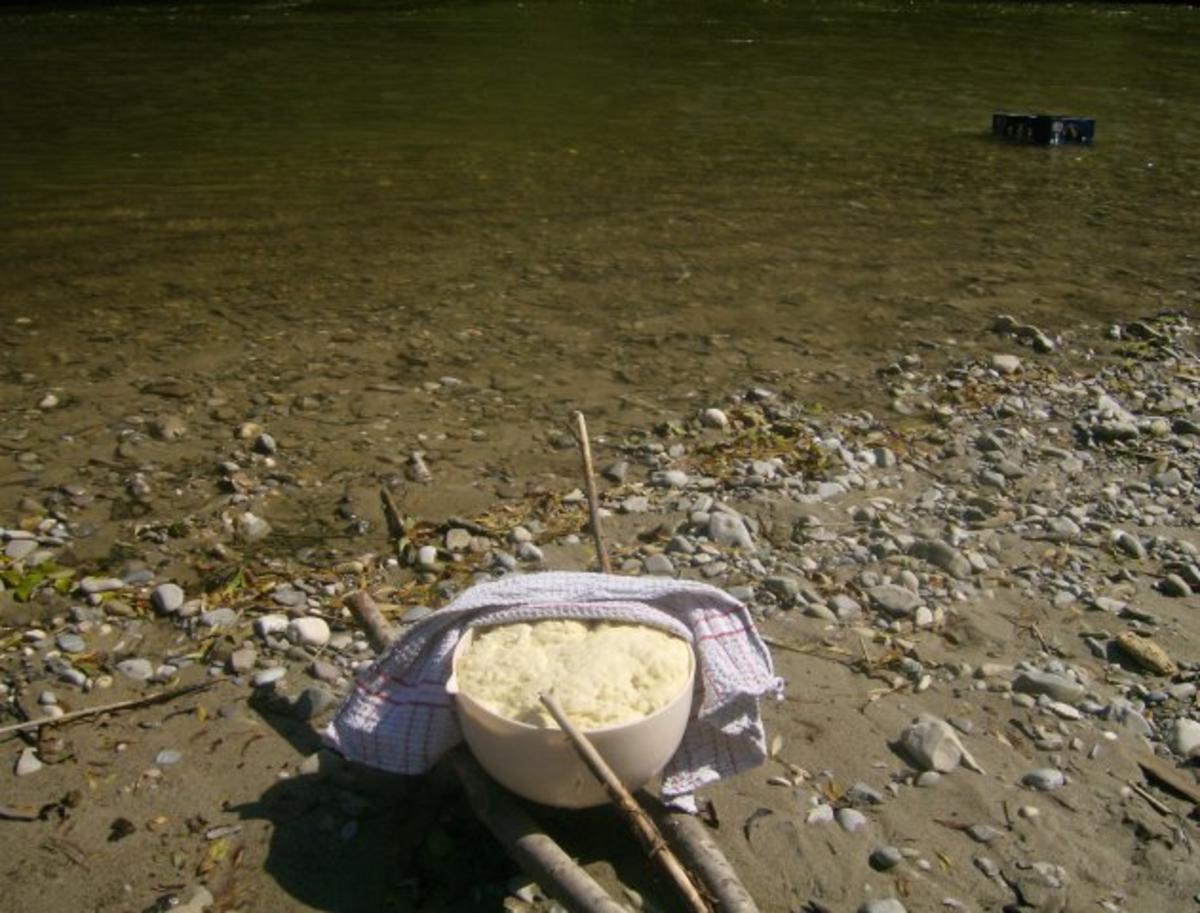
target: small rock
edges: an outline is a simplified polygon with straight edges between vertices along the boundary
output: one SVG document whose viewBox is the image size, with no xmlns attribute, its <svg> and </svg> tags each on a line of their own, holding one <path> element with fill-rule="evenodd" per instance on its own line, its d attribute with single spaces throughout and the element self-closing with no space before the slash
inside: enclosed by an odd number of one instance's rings
<svg viewBox="0 0 1200 913">
<path fill-rule="evenodd" d="M 196 885 L 179 895 L 178 902 L 175 906 L 171 907 L 171 913 L 201 913 L 214 904 L 214 897 L 208 889 L 201 885 Z"/>
<path fill-rule="evenodd" d="M 79 583 L 79 588 L 84 594 L 90 596 L 125 588 L 125 582 L 117 578 L 101 578 L 86 576 Z"/>
<path fill-rule="evenodd" d="M 1027 671 L 1018 674 L 1012 683 L 1013 691 L 1037 695 L 1044 694 L 1056 701 L 1071 704 L 1078 704 L 1086 695 L 1086 689 L 1080 684 L 1072 679 L 1049 672 Z"/>
<path fill-rule="evenodd" d="M 883 801 L 882 794 L 867 784 L 860 782 L 856 782 L 847 789 L 844 796 L 846 800 L 855 805 L 880 805 Z"/>
<path fill-rule="evenodd" d="M 653 487 L 668 488 L 681 488 L 687 485 L 689 478 L 688 474 L 680 470 L 664 470 L 650 474 L 649 482 Z"/>
<path fill-rule="evenodd" d="M 923 714 L 903 731 L 899 740 L 900 747 L 917 766 L 921 770 L 934 770 L 944 774 L 953 771 L 961 762 L 971 770 L 980 771 L 978 764 L 962 744 L 952 727 L 944 721 L 931 715 Z"/>
<path fill-rule="evenodd" d="M 163 749 L 155 756 L 155 764 L 158 766 L 169 766 L 178 763 L 183 757 L 182 752 L 174 749 Z"/>
<path fill-rule="evenodd" d="M 86 643 L 80 635 L 72 633 L 62 633 L 56 638 L 56 642 L 59 649 L 68 654 L 76 654 L 83 653 L 86 649 Z"/>
<path fill-rule="evenodd" d="M 251 543 L 259 541 L 267 537 L 271 531 L 271 525 L 264 519 L 251 512 L 247 511 L 238 516 L 237 527 L 239 538 L 246 543 Z"/>
<path fill-rule="evenodd" d="M 331 633 L 328 623 L 322 618 L 315 616 L 308 616 L 294 619 L 289 623 L 287 636 L 292 642 L 303 646 L 322 647 L 330 641 Z"/>
<path fill-rule="evenodd" d="M 252 684 L 256 687 L 264 687 L 272 685 L 280 680 L 286 675 L 287 671 L 286 667 L 281 666 L 277 666 L 262 670 L 254 674 L 252 680 Z"/>
<path fill-rule="evenodd" d="M 966 832 L 972 839 L 981 844 L 990 844 L 998 838 L 1003 836 L 1003 832 L 992 826 L 985 824 L 974 824 L 967 828 Z"/>
<path fill-rule="evenodd" d="M 717 544 L 724 547 L 739 548 L 752 553 L 755 548 L 753 540 L 749 531 L 741 518 L 724 512 L 713 512 L 710 516 L 708 521 L 707 532 L 710 539 Z"/>
<path fill-rule="evenodd" d="M 1066 782 L 1064 774 L 1060 770 L 1053 768 L 1041 768 L 1029 772 L 1022 777 L 1022 784 L 1032 789 L 1040 791 L 1051 791 L 1062 787 Z"/>
<path fill-rule="evenodd" d="M 184 591 L 181 587 L 174 583 L 164 583 L 154 588 L 151 594 L 151 604 L 159 614 L 173 614 L 179 611 L 186 599 Z"/>
<path fill-rule="evenodd" d="M 264 431 L 257 435 L 254 442 L 254 449 L 261 454 L 268 455 L 274 455 L 278 450 L 278 445 L 273 436 Z"/>
<path fill-rule="evenodd" d="M 439 567 L 437 547 L 430 545 L 423 545 L 417 551 L 416 558 L 416 562 L 419 567 L 426 570 L 435 570 Z"/>
<path fill-rule="evenodd" d="M 455 527 L 447 530 L 444 541 L 445 546 L 448 551 L 455 552 L 464 552 L 470 548 L 472 541 L 471 533 L 464 529 Z"/>
<path fill-rule="evenodd" d="M 934 770 L 927 770 L 918 775 L 914 782 L 917 787 L 928 788 L 934 786 L 939 783 L 942 775 Z"/>
<path fill-rule="evenodd" d="M 628 473 L 629 465 L 628 461 L 617 461 L 603 469 L 602 474 L 606 479 L 614 483 L 619 484 L 623 483 Z"/>
<path fill-rule="evenodd" d="M 867 589 L 868 595 L 875 606 L 895 617 L 906 617 L 912 614 L 922 600 L 919 595 L 903 587 L 891 584 L 884 584 Z"/>
<path fill-rule="evenodd" d="M 862 904 L 858 909 L 858 913 L 908 913 L 905 907 L 898 899 L 892 898 L 884 898 L 882 899 L 873 899 Z"/>
<path fill-rule="evenodd" d="M 308 721 L 318 716 L 335 702 L 336 698 L 326 689 L 314 686 L 305 688 L 292 705 L 291 710 L 293 716 L 297 719 L 303 721 Z"/>
<path fill-rule="evenodd" d="M 994 370 L 1003 375 L 1009 375 L 1018 372 L 1021 368 L 1021 361 L 1019 357 L 1011 354 L 994 354 L 991 358 L 991 364 Z"/>
<path fill-rule="evenodd" d="M 855 809 L 843 807 L 838 809 L 836 813 L 836 819 L 839 825 L 846 831 L 850 833 L 854 833 L 865 827 L 868 823 L 867 817 Z"/>
<path fill-rule="evenodd" d="M 15 772 L 16 776 L 25 776 L 36 772 L 42 769 L 44 765 L 37 756 L 35 749 L 31 747 L 26 747 L 22 751 L 15 765 Z"/>
<path fill-rule="evenodd" d="M 1128 556 L 1137 559 L 1145 559 L 1147 555 L 1146 548 L 1137 537 L 1124 530 L 1117 529 L 1112 534 L 1111 538 L 1114 545 Z"/>
<path fill-rule="evenodd" d="M 806 816 L 806 823 L 811 824 L 824 824 L 832 822 L 836 816 L 832 806 L 825 803 L 820 803 L 809 810 Z"/>
<path fill-rule="evenodd" d="M 148 681 L 154 673 L 154 667 L 150 660 L 142 658 L 130 658 L 118 662 L 116 668 L 120 674 L 133 681 L 142 682 Z"/>
<path fill-rule="evenodd" d="M 248 673 L 253 670 L 257 659 L 257 654 L 254 649 L 247 647 L 243 647 L 232 652 L 229 657 L 228 662 L 228 668 L 231 674 L 239 675 Z"/>
<path fill-rule="evenodd" d="M 1159 581 L 1158 587 L 1160 592 L 1169 597 L 1178 598 L 1185 598 L 1192 595 L 1192 590 L 1190 585 L 1180 576 L 1176 574 L 1170 574 Z"/>
<path fill-rule="evenodd" d="M 708 408 L 701 414 L 701 422 L 705 427 L 721 429 L 727 428 L 729 424 L 729 419 L 723 411 L 717 408 Z"/>
<path fill-rule="evenodd" d="M 1167 740 L 1168 747 L 1177 755 L 1186 758 L 1200 757 L 1200 722 L 1184 717 L 1176 720 Z"/>
<path fill-rule="evenodd" d="M 911 554 L 936 566 L 957 579 L 969 579 L 972 573 L 972 567 L 969 560 L 957 549 L 945 542 L 938 540 L 916 540 L 908 550 Z"/>
<path fill-rule="evenodd" d="M 643 565 L 646 573 L 653 575 L 673 576 L 675 572 L 675 568 L 671 561 L 665 554 L 659 553 L 650 555 L 643 559 Z"/>
<path fill-rule="evenodd" d="M 872 851 L 868 860 L 871 867 L 878 871 L 887 871 L 894 868 L 903 862 L 904 856 L 900 849 L 894 846 L 881 846 Z"/>
<path fill-rule="evenodd" d="M 264 638 L 281 634 L 288 629 L 290 622 L 286 616 L 279 614 L 267 614 L 255 619 L 254 624 L 255 631 L 259 636 Z"/>
</svg>

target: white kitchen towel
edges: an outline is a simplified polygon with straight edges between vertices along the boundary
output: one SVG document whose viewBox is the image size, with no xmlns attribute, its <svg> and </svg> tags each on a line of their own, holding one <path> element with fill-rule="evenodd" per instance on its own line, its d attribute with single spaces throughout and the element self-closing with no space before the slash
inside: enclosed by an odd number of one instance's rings
<svg viewBox="0 0 1200 913">
<path fill-rule="evenodd" d="M 701 786 L 757 766 L 766 759 L 765 737 L 758 702 L 764 696 L 782 697 L 782 682 L 774 673 L 771 657 L 744 605 L 722 591 L 706 584 L 653 577 L 634 577 L 572 572 L 512 575 L 472 587 L 443 608 L 415 623 L 384 656 L 359 675 L 353 690 L 323 734 L 327 743 L 353 761 L 404 774 L 422 774 L 462 739 L 451 696 L 446 691 L 454 648 L 467 628 L 547 618 L 623 621 L 650 625 L 682 636 L 693 644 L 698 664 L 698 699 L 680 747 L 663 772 L 663 798 L 681 807 L 693 807 L 692 793 Z"/>
</svg>

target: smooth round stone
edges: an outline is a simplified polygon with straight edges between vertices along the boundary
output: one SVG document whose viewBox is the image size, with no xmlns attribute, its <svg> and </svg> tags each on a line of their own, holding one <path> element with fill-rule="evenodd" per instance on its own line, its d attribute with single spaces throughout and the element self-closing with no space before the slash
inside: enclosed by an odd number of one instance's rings
<svg viewBox="0 0 1200 913">
<path fill-rule="evenodd" d="M 1040 791 L 1053 791 L 1065 785 L 1065 776 L 1060 770 L 1053 768 L 1042 768 L 1031 771 L 1023 776 L 1021 781 L 1024 786 Z"/>
<path fill-rule="evenodd" d="M 173 614 L 179 611 L 185 601 L 185 594 L 182 588 L 174 583 L 164 583 L 154 588 L 151 594 L 151 602 L 154 609 L 161 614 Z"/>
<path fill-rule="evenodd" d="M 315 616 L 308 616 L 291 620 L 288 629 L 288 638 L 294 643 L 304 646 L 321 647 L 326 645 L 330 641 L 331 633 L 328 623 L 322 618 Z"/>
<path fill-rule="evenodd" d="M 289 620 L 286 616 L 279 614 L 267 614 L 255 619 L 254 626 L 256 633 L 263 638 L 281 634 L 289 628 Z"/>
<path fill-rule="evenodd" d="M 436 547 L 430 545 L 420 546 L 417 552 L 416 560 L 418 565 L 422 568 L 432 570 L 438 568 L 438 556 Z"/>
<path fill-rule="evenodd" d="M 701 423 L 706 427 L 720 429 L 728 428 L 729 423 L 729 419 L 723 411 L 717 408 L 708 408 L 701 414 Z"/>
<path fill-rule="evenodd" d="M 903 853 L 896 846 L 881 846 L 871 852 L 868 860 L 871 867 L 878 871 L 887 871 L 899 865 L 904 859 Z"/>
<path fill-rule="evenodd" d="M 647 574 L 655 575 L 672 576 L 675 571 L 674 566 L 669 558 L 664 554 L 659 553 L 648 556 L 643 561 L 644 568 Z"/>
<path fill-rule="evenodd" d="M 916 779 L 915 782 L 916 787 L 927 788 L 932 787 L 938 784 L 942 776 L 939 772 L 932 770 L 922 772 Z"/>
<path fill-rule="evenodd" d="M 856 832 L 864 828 L 868 823 L 867 817 L 855 809 L 849 808 L 839 808 L 836 813 L 836 818 L 840 826 L 846 831 L 850 833 Z"/>
<path fill-rule="evenodd" d="M 24 559 L 38 549 L 38 543 L 34 540 L 17 539 L 8 542 L 5 548 L 5 555 L 12 560 L 17 561 Z"/>
<path fill-rule="evenodd" d="M 1175 723 L 1167 739 L 1167 744 L 1174 753 L 1182 757 L 1189 758 L 1200 756 L 1200 722 L 1186 718 L 1179 718 Z"/>
<path fill-rule="evenodd" d="M 59 674 L 59 679 L 64 682 L 79 687 L 84 687 L 87 683 L 88 679 L 86 673 L 79 669 L 73 667 L 69 667 L 62 670 Z"/>
<path fill-rule="evenodd" d="M 254 649 L 248 647 L 244 647 L 234 651 L 229 657 L 227 665 L 230 672 L 235 675 L 246 674 L 253 670 L 257 659 L 257 655 Z"/>
<path fill-rule="evenodd" d="M 83 653 L 86 649 L 86 644 L 83 638 L 77 634 L 69 633 L 59 634 L 56 639 L 56 643 L 60 650 L 66 653 L 73 654 Z"/>
<path fill-rule="evenodd" d="M 900 901 L 894 898 L 869 900 L 858 908 L 858 913 L 907 913 L 906 909 Z"/>
<path fill-rule="evenodd" d="M 252 682 L 255 687 L 265 687 L 273 684 L 284 678 L 287 672 L 286 667 L 281 666 L 277 666 L 262 670 L 253 675 Z"/>
<path fill-rule="evenodd" d="M 517 551 L 517 556 L 521 561 L 538 563 L 544 561 L 544 554 L 538 546 L 531 542 L 524 542 L 519 547 Z"/>
<path fill-rule="evenodd" d="M 201 625 L 211 628 L 225 627 L 234 624 L 237 620 L 238 614 L 234 609 L 227 607 L 216 608 L 202 614 L 200 620 Z"/>
<path fill-rule="evenodd" d="M 155 764 L 159 766 L 169 766 L 178 763 L 183 756 L 181 751 L 173 749 L 163 749 L 156 755 Z"/>
<path fill-rule="evenodd" d="M 455 527 L 448 530 L 446 533 L 444 542 L 447 549 L 453 552 L 463 552 L 470 548 L 472 541 L 472 536 L 467 530 Z"/>
<path fill-rule="evenodd" d="M 119 673 L 132 680 L 141 682 L 148 681 L 154 673 L 154 666 L 149 660 L 142 658 L 130 658 L 119 662 L 116 668 Z"/>
<path fill-rule="evenodd" d="M 811 824 L 823 824 L 832 822 L 835 817 L 835 813 L 831 805 L 821 803 L 811 809 L 806 816 L 806 823 Z"/>
<path fill-rule="evenodd" d="M 47 690 L 40 693 L 38 697 L 38 703 L 43 706 L 57 705 L 58 699 L 53 691 Z"/>
</svg>

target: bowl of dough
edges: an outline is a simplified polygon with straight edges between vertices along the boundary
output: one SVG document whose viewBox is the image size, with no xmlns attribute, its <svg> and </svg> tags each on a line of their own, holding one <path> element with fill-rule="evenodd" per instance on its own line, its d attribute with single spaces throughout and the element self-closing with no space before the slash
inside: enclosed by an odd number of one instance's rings
<svg viewBox="0 0 1200 913">
<path fill-rule="evenodd" d="M 606 803 L 608 796 L 540 701 L 540 693 L 553 694 L 574 726 L 586 735 L 623 783 L 633 791 L 659 774 L 680 744 L 690 716 L 696 665 L 694 650 L 686 640 L 655 628 L 622 622 L 542 619 L 468 629 L 455 647 L 447 690 L 454 696 L 459 720 L 468 745 L 487 773 L 510 790 L 535 802 L 566 808 L 587 807 Z"/>
</svg>

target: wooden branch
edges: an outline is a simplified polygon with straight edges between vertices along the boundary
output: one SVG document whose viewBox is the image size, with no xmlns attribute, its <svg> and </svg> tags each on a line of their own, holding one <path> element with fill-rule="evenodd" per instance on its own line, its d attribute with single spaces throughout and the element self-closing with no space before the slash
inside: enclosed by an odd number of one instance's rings
<svg viewBox="0 0 1200 913">
<path fill-rule="evenodd" d="M 395 632 L 385 618 L 372 598 L 366 590 L 360 590 L 346 597 L 344 603 L 366 635 L 373 650 L 377 653 L 385 653 L 395 639 Z"/>
<path fill-rule="evenodd" d="M 585 418 L 581 411 L 572 412 L 572 419 L 575 424 L 572 430 L 581 450 L 592 531 L 601 571 L 606 574 L 612 574 L 612 567 L 602 535 L 599 504 L 589 438 Z"/>
<path fill-rule="evenodd" d="M 718 913 L 760 913 L 757 905 L 732 866 L 710 834 L 708 829 L 696 816 L 667 809 L 662 807 L 658 819 L 685 862 L 700 879 L 713 900 Z"/>
<path fill-rule="evenodd" d="M 390 539 L 396 544 L 400 543 L 406 536 L 406 530 L 402 515 L 396 504 L 394 498 L 386 487 L 380 487 L 380 499 Z"/>
<path fill-rule="evenodd" d="M 462 785 L 472 809 L 501 844 L 509 855 L 550 896 L 574 913 L 627 913 L 587 872 L 570 858 L 553 839 L 541 831 L 531 817 L 519 806 L 514 798 L 488 777 L 466 747 L 461 745 L 449 752 L 448 759 Z"/>
<path fill-rule="evenodd" d="M 49 726 L 55 726 L 106 713 L 138 708 L 166 702 L 176 698 L 207 690 L 228 680 L 223 678 L 216 678 L 207 681 L 145 696 L 92 707 L 66 713 L 61 716 L 36 719 L 0 727 L 0 737 L 15 732 Z"/>
<path fill-rule="evenodd" d="M 604 787 L 610 798 L 623 814 L 652 859 L 660 864 L 675 884 L 692 913 L 713 913 L 713 908 L 697 889 L 696 883 L 667 844 L 654 822 L 628 791 L 588 739 L 570 721 L 554 696 L 543 693 L 539 699 L 570 739 L 580 757 Z"/>
</svg>

